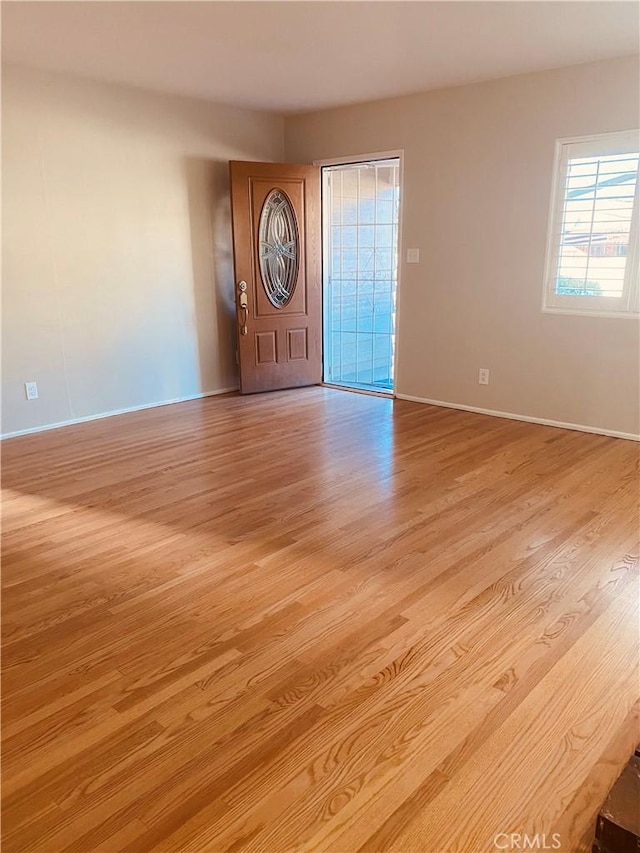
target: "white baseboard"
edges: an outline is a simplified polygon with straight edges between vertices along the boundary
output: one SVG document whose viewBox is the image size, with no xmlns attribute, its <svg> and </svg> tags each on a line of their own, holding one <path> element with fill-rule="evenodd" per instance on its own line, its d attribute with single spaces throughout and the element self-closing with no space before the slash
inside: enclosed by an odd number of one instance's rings
<svg viewBox="0 0 640 853">
<path fill-rule="evenodd" d="M 200 393 L 193 395 L 130 407 L 82 417 L 31 428 L 10 432 L 0 435 L 0 440 L 25 435 L 42 432 L 110 417 L 183 402 L 229 393 L 238 390 L 237 386 Z"/>
<path fill-rule="evenodd" d="M 483 408 L 398 393 L 394 395 L 399 399 L 440 407 L 449 408 L 513 420 L 630 440 L 640 442 L 640 435 L 579 424 L 564 422 Z M 0 435 L 0 440 L 25 435 L 37 433 L 114 416 L 212 396 L 220 395 L 237 391 L 239 387 L 235 386 L 183 397 L 126 408 L 31 428 L 7 433 Z"/>
<path fill-rule="evenodd" d="M 564 422 L 483 408 L 443 401 L 396 393 L 396 398 L 441 407 L 466 411 L 474 413 L 531 423 L 589 433 L 636 441 L 640 441 L 640 435 L 579 424 Z"/>
</svg>

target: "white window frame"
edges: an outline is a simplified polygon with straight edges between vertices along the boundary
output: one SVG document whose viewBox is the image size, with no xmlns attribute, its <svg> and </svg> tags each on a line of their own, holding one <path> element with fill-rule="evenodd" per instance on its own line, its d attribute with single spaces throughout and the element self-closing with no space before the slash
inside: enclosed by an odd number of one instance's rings
<svg viewBox="0 0 640 853">
<path fill-rule="evenodd" d="M 623 294 L 619 301 L 612 297 L 557 295 L 556 287 L 567 169 L 569 159 L 579 157 L 632 153 L 638 152 L 640 139 L 638 130 L 631 130 L 556 139 L 545 266 L 542 311 L 546 313 L 610 317 L 637 318 L 640 310 L 640 291 L 639 272 L 640 254 L 639 243 L 640 213 L 640 180 L 636 185 L 628 252 L 626 260 Z"/>
</svg>

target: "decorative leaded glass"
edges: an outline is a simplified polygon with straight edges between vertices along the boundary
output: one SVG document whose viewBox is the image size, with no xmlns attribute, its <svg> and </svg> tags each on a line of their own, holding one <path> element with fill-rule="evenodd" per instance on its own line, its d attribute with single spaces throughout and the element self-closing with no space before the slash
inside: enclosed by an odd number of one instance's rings
<svg viewBox="0 0 640 853">
<path fill-rule="evenodd" d="M 290 301 L 296 284 L 299 261 L 299 241 L 295 213 L 288 196 L 281 190 L 276 188 L 269 193 L 261 211 L 259 227 L 259 264 L 262 283 L 268 298 L 275 307 L 281 308 Z"/>
</svg>

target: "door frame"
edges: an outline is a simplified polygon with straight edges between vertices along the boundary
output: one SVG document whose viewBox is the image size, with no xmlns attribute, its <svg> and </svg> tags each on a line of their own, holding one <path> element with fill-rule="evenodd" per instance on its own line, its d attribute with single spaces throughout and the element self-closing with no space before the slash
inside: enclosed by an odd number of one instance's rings
<svg viewBox="0 0 640 853">
<path fill-rule="evenodd" d="M 325 220 L 324 209 L 324 182 L 322 178 L 322 167 L 335 166 L 361 163 L 395 158 L 399 159 L 399 174 L 400 204 L 398 214 L 398 263 L 396 289 L 396 309 L 395 352 L 393 372 L 393 392 L 378 392 L 344 386 L 346 390 L 394 398 L 397 396 L 398 362 L 398 344 L 400 336 L 401 300 L 401 283 L 404 253 L 403 215 L 404 203 L 404 149 L 397 149 L 371 153 L 314 160 L 312 165 L 320 167 L 321 189 L 320 195 L 321 201 L 321 231 L 322 319 L 323 363 L 323 384 L 325 384 L 324 373 L 325 293 L 324 282 L 324 274 L 327 264 L 326 255 L 328 244 L 328 224 Z"/>
</svg>

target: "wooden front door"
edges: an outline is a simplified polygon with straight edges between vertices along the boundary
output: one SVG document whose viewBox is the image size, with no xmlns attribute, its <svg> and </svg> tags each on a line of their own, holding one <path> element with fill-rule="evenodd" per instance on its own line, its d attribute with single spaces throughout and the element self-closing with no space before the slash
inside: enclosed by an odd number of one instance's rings
<svg viewBox="0 0 640 853">
<path fill-rule="evenodd" d="M 316 384 L 322 380 L 321 253 L 320 230 L 320 186 L 319 169 L 314 166 L 232 161 L 230 165 L 236 299 L 238 331 L 241 394 Z"/>
</svg>

